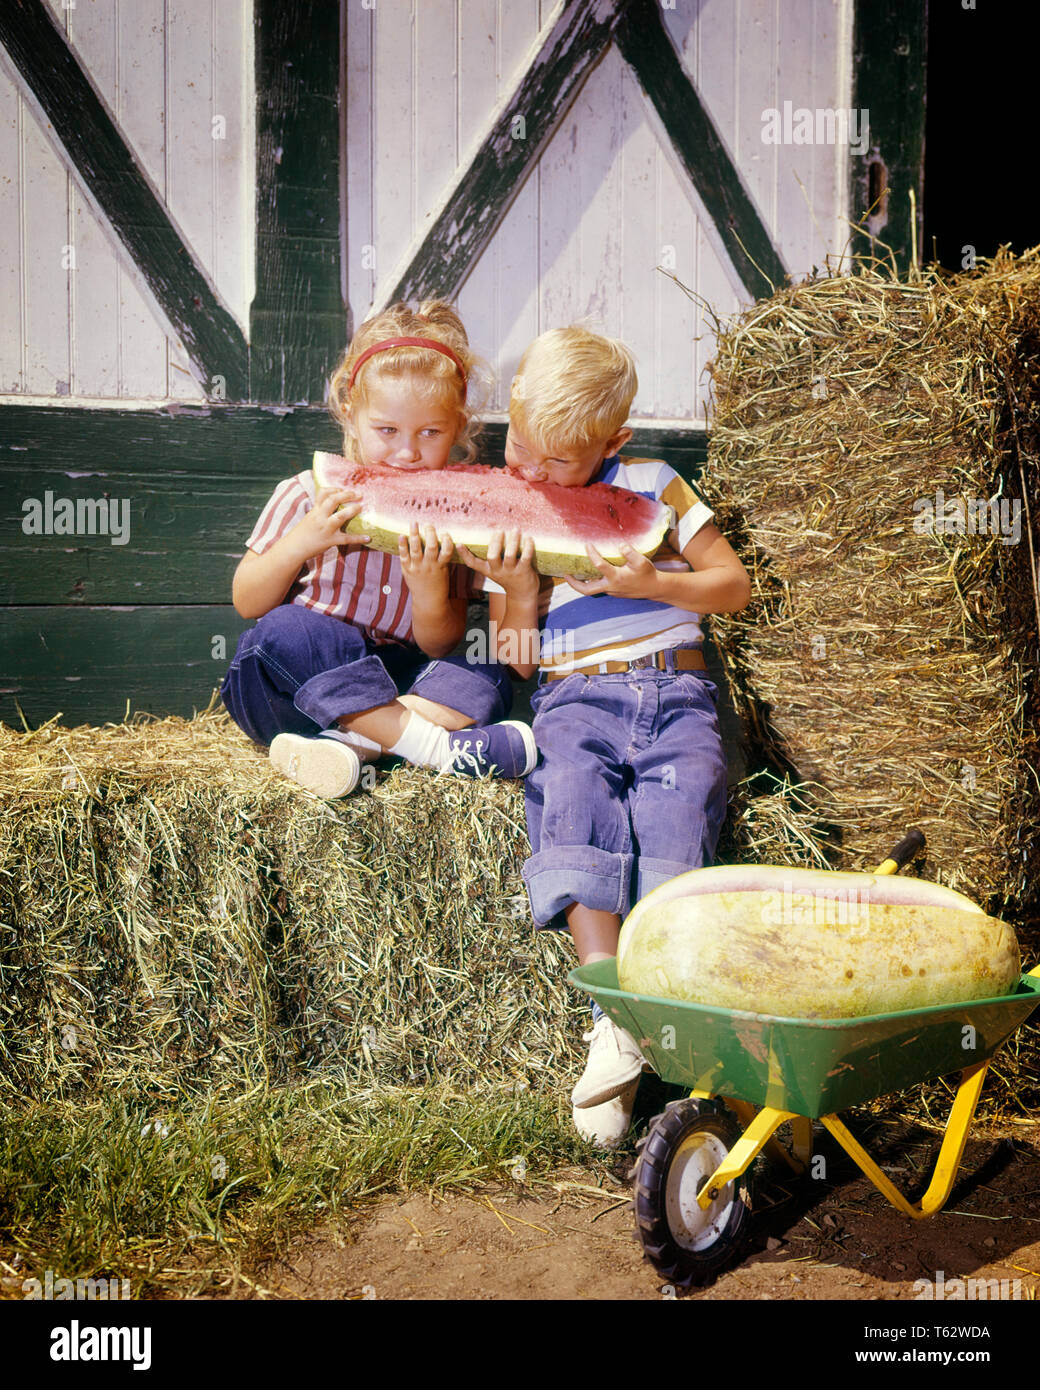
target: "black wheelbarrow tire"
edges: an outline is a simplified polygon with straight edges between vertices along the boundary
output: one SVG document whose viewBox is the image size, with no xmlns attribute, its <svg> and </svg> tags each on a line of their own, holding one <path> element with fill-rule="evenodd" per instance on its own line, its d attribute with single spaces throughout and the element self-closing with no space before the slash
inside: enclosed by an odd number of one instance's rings
<svg viewBox="0 0 1040 1390">
<path fill-rule="evenodd" d="M 674 1102 L 652 1121 L 647 1136 L 638 1143 L 639 1157 L 633 1171 L 636 1232 L 645 1256 L 662 1275 L 682 1286 L 705 1283 L 738 1258 L 751 1232 L 751 1182 L 747 1173 L 728 1184 L 705 1212 L 694 1201 L 708 1175 L 723 1161 L 739 1138 L 740 1130 L 730 1115 L 713 1103 L 688 1099 Z"/>
</svg>

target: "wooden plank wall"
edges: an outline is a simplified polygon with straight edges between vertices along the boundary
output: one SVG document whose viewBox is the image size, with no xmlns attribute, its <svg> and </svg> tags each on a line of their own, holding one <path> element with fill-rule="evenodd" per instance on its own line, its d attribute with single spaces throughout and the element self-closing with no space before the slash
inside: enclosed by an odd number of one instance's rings
<svg viewBox="0 0 1040 1390">
<path fill-rule="evenodd" d="M 3 255 L 0 259 L 0 398 L 82 400 L 199 400 L 203 395 L 186 354 L 171 336 L 134 268 L 50 140 L 35 108 L 0 50 L 0 221 Z M 98 0 L 73 6 L 46 1 L 136 154 L 140 164 L 235 318 L 245 328 L 253 292 L 255 202 L 251 0 Z"/>
<path fill-rule="evenodd" d="M 509 382 L 525 343 L 546 328 L 579 319 L 630 342 L 641 365 L 636 413 L 644 419 L 705 420 L 707 362 L 712 354 L 711 320 L 655 267 L 665 265 L 721 315 L 734 311 L 746 297 L 712 247 L 630 69 L 612 46 L 591 76 L 463 288 L 458 301 L 475 347 L 491 359 L 500 381 L 491 408 L 505 410 Z M 376 7 L 349 6 L 346 32 L 347 286 L 355 323 L 379 300 L 437 192 L 469 155 L 496 102 L 516 78 L 553 6 L 545 0 L 380 0 Z M 737 0 L 723 5 L 677 0 L 661 16 L 788 265 L 797 276 L 839 254 L 846 241 L 847 151 L 840 146 L 764 144 L 762 113 L 767 106 L 848 107 L 851 15 L 850 0 Z"/>
</svg>

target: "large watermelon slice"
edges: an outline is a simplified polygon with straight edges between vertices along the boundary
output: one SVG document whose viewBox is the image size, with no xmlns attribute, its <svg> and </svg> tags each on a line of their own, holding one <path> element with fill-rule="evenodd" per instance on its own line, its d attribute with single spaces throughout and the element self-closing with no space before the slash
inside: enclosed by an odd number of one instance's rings
<svg viewBox="0 0 1040 1390">
<path fill-rule="evenodd" d="M 611 564 L 625 563 L 618 542 L 625 542 L 644 555 L 655 552 L 671 526 L 671 509 L 665 504 L 604 483 L 568 489 L 553 483 L 526 483 L 504 469 L 475 465 L 453 465 L 435 472 L 355 465 L 337 455 L 316 451 L 312 464 L 317 487 L 355 488 L 364 498 L 364 510 L 344 527 L 349 533 L 370 535 L 373 548 L 396 553 L 400 534 L 407 534 L 413 520 L 432 525 L 483 558 L 493 531 L 517 529 L 535 539 L 537 570 L 544 575 L 596 577 L 596 571 L 584 551 L 590 541 Z"/>
</svg>

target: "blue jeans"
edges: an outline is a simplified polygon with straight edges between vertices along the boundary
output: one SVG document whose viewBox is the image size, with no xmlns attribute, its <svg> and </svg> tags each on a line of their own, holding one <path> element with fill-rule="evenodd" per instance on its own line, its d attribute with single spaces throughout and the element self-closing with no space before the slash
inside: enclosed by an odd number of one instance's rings
<svg viewBox="0 0 1040 1390">
<path fill-rule="evenodd" d="M 635 902 L 672 877 L 711 862 L 727 810 L 727 770 L 716 716 L 717 686 L 696 673 L 669 673 L 647 668 L 611 675 L 574 675 L 540 686 L 532 696 L 533 728 L 542 759 L 525 781 L 526 812 L 532 852 L 522 871 L 537 926 L 564 926 L 558 916 L 571 902 L 625 916 Z"/>
<path fill-rule="evenodd" d="M 354 626 L 299 604 L 284 604 L 265 615 L 240 637 L 234 658 L 220 689 L 221 697 L 233 720 L 256 742 L 267 746 L 280 732 L 315 736 L 344 717 L 392 702 L 401 693 L 416 694 L 454 710 L 481 725 L 503 719 L 512 705 L 512 687 L 506 666 L 478 665 L 458 656 L 431 661 L 418 647 L 396 644 L 374 645 Z"/>
</svg>

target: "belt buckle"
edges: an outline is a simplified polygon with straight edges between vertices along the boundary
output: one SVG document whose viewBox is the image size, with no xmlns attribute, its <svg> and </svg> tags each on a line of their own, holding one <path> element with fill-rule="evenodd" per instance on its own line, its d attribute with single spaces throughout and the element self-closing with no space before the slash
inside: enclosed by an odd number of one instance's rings
<svg viewBox="0 0 1040 1390">
<path fill-rule="evenodd" d="M 649 653 L 634 659 L 629 664 L 631 669 L 643 669 L 655 666 L 655 653 Z"/>
</svg>

